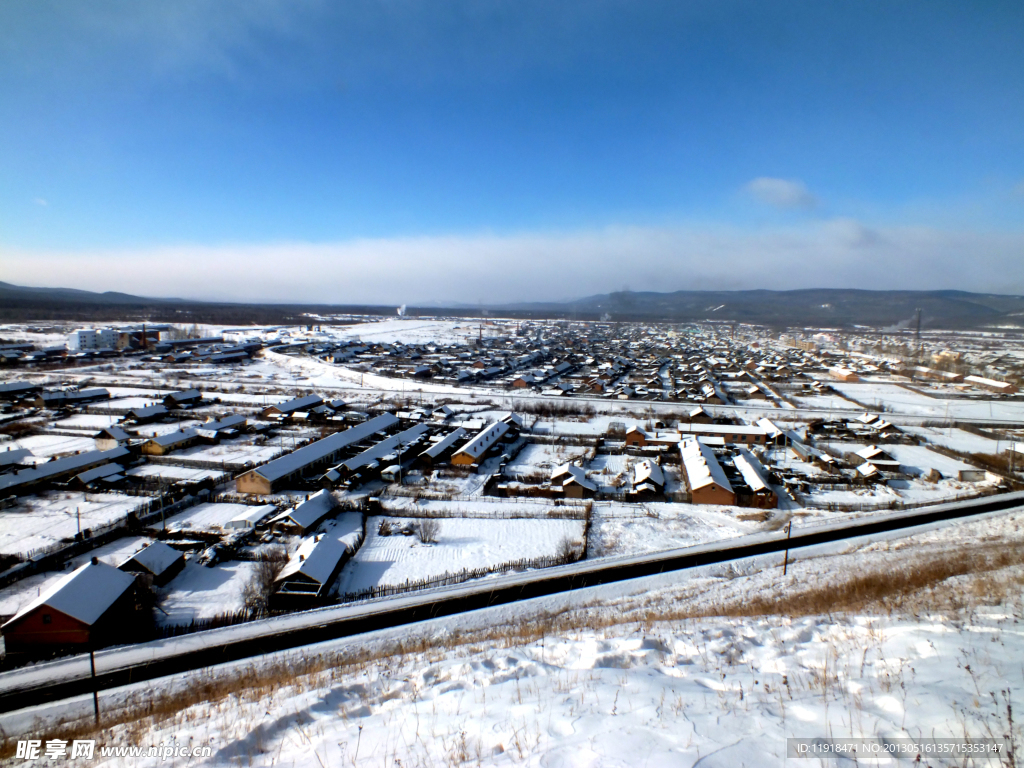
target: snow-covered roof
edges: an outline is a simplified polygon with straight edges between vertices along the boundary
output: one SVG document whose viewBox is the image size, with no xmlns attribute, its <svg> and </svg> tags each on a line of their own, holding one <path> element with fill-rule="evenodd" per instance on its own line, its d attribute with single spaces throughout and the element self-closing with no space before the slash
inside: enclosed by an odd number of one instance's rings
<svg viewBox="0 0 1024 768">
<path fill-rule="evenodd" d="M 665 483 L 664 473 L 660 466 L 649 459 L 644 459 L 633 466 L 633 483 L 635 486 L 647 483 L 652 483 L 662 488 Z"/>
<path fill-rule="evenodd" d="M 132 409 L 127 416 L 137 419 L 142 418 L 148 418 L 163 415 L 168 413 L 167 409 L 163 404 L 158 404 L 140 408 Z"/>
<path fill-rule="evenodd" d="M 588 490 L 597 492 L 597 485 L 592 481 L 587 479 L 585 471 L 582 467 L 571 463 L 566 463 L 553 470 L 551 477 L 552 481 L 561 481 L 563 488 L 566 484 L 575 483 Z"/>
<path fill-rule="evenodd" d="M 694 438 L 687 438 L 679 443 L 681 456 L 690 490 L 699 489 L 714 484 L 732 493 L 732 486 L 712 450 Z"/>
<path fill-rule="evenodd" d="M 122 466 L 112 463 L 108 463 L 81 473 L 74 478 L 81 483 L 88 483 L 100 478 L 110 477 L 121 473 L 124 471 Z"/>
<path fill-rule="evenodd" d="M 129 563 L 134 562 L 140 565 L 155 576 L 159 576 L 183 557 L 181 552 L 160 541 L 153 541 L 117 566 L 122 569 Z"/>
<path fill-rule="evenodd" d="M 764 430 L 766 434 L 769 438 L 774 439 L 783 434 L 783 430 L 776 425 L 771 420 L 766 417 L 763 417 L 757 420 L 756 425 Z"/>
<path fill-rule="evenodd" d="M 121 428 L 117 426 L 113 426 L 103 429 L 94 437 L 99 438 L 107 438 L 119 441 L 125 441 L 130 439 L 130 435 Z"/>
<path fill-rule="evenodd" d="M 768 430 L 763 426 L 759 425 L 730 425 L 708 424 L 678 424 L 678 430 L 685 435 L 689 434 L 730 435 L 743 435 L 764 436 L 768 434 Z"/>
<path fill-rule="evenodd" d="M 285 477 L 341 450 L 349 445 L 357 443 L 373 434 L 386 430 L 398 423 L 397 417 L 390 413 L 385 413 L 342 432 L 336 433 L 259 467 L 253 471 L 269 481 L 273 481 Z"/>
<path fill-rule="evenodd" d="M 770 490 L 766 471 L 758 459 L 746 449 L 739 448 L 734 458 L 734 464 L 748 486 L 754 491 Z"/>
<path fill-rule="evenodd" d="M 61 579 L 56 584 L 20 610 L 14 617 L 4 624 L 5 628 L 18 621 L 41 606 L 46 606 L 88 625 L 93 625 L 134 582 L 134 577 L 100 561 L 94 562 L 90 561 Z"/>
<path fill-rule="evenodd" d="M 0 467 L 19 464 L 26 458 L 33 455 L 29 449 L 15 449 L 0 452 Z"/>
<path fill-rule="evenodd" d="M 391 453 L 400 449 L 404 451 L 413 443 L 419 440 L 430 428 L 428 424 L 418 424 L 402 432 L 388 437 L 357 455 L 339 464 L 349 471 L 356 471 Z"/>
<path fill-rule="evenodd" d="M 347 550 L 345 545 L 336 538 L 324 535 L 318 537 L 305 539 L 274 581 L 281 583 L 300 573 L 315 582 L 324 585 L 334 572 Z"/>
<path fill-rule="evenodd" d="M 465 429 L 458 427 L 453 431 L 430 447 L 423 451 L 420 455 L 433 459 L 440 455 L 460 439 L 467 434 Z"/>
<path fill-rule="evenodd" d="M 502 436 L 509 430 L 509 424 L 499 421 L 488 425 L 471 440 L 468 444 L 457 452 L 471 456 L 474 460 L 479 458 Z"/>
<path fill-rule="evenodd" d="M 275 506 L 269 504 L 249 507 L 247 510 L 235 516 L 227 523 L 227 527 L 239 527 L 234 523 L 249 524 L 244 527 L 253 526 L 273 511 L 277 510 Z"/>
<path fill-rule="evenodd" d="M 288 519 L 302 529 L 307 530 L 314 525 L 334 508 L 334 500 L 328 491 L 324 489 L 314 494 L 291 510 L 286 511 L 272 519 L 271 524 Z"/>
<path fill-rule="evenodd" d="M 180 444 L 196 438 L 198 435 L 194 429 L 189 428 L 164 435 L 153 437 L 148 442 L 154 443 L 162 447 L 168 447 Z"/>
<path fill-rule="evenodd" d="M 871 445 L 855 452 L 856 455 L 866 460 L 878 459 L 879 460 L 891 460 L 888 454 L 887 454 L 875 445 Z"/>
<path fill-rule="evenodd" d="M 298 411 L 306 410 L 322 403 L 323 401 L 321 397 L 317 395 L 309 395 L 271 406 L 283 414 L 288 414 Z"/>
<path fill-rule="evenodd" d="M 117 461 L 130 455 L 127 449 L 119 447 L 104 451 L 91 451 L 66 457 L 14 472 L 0 475 L 0 491 L 27 484 L 46 480 L 69 474 L 80 468 L 85 468 L 112 461 Z"/>
</svg>

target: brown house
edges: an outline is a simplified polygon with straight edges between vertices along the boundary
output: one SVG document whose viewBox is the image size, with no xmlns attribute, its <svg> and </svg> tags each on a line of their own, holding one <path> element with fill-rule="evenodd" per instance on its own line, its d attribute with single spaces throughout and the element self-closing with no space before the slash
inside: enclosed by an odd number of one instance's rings
<svg viewBox="0 0 1024 768">
<path fill-rule="evenodd" d="M 98 646 L 117 641 L 131 641 L 140 626 L 140 603 L 135 577 L 95 558 L 61 580 L 26 606 L 1 627 L 7 651 L 29 651 L 71 646 Z"/>
</svg>

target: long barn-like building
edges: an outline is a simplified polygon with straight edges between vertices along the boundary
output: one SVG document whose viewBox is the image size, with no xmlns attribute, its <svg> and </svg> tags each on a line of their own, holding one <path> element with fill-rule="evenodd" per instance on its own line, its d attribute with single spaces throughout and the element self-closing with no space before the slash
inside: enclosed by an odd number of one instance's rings
<svg viewBox="0 0 1024 768">
<path fill-rule="evenodd" d="M 238 491 L 242 493 L 261 494 L 270 494 L 317 468 L 336 464 L 341 452 L 372 435 L 389 430 L 399 423 L 395 414 L 385 413 L 347 430 L 329 436 L 239 476 L 237 480 Z"/>
</svg>

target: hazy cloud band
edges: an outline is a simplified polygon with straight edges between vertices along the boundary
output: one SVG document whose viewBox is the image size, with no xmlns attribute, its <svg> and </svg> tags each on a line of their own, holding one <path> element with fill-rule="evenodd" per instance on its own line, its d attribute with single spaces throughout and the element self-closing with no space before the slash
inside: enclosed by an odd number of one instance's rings
<svg viewBox="0 0 1024 768">
<path fill-rule="evenodd" d="M 512 302 L 567 299 L 628 288 L 635 290 L 847 288 L 954 289 L 1013 294 L 1024 293 L 1024 271 L 1010 265 L 1024 263 L 1024 233 L 952 232 L 926 228 L 870 228 L 852 220 L 838 219 L 797 228 L 748 231 L 732 228 L 663 228 L 614 227 L 601 230 L 558 234 L 475 235 L 353 240 L 348 242 L 199 245 L 186 244 L 134 250 L 34 251 L 0 247 L 3 281 L 24 285 L 122 291 L 141 295 L 248 301 L 343 303 Z"/>
</svg>

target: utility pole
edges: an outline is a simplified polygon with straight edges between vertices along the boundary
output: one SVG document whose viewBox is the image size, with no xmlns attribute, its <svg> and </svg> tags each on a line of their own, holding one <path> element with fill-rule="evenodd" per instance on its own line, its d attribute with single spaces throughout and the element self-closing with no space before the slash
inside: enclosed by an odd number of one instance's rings
<svg viewBox="0 0 1024 768">
<path fill-rule="evenodd" d="M 89 652 L 93 692 L 94 714 L 95 722 L 98 726 L 100 719 L 100 715 L 98 699 L 98 686 L 96 678 L 96 669 L 94 655 L 94 650 L 90 643 L 90 648 Z"/>
<path fill-rule="evenodd" d="M 785 550 L 784 563 L 784 575 L 786 575 L 788 570 L 788 553 L 789 549 L 788 544 L 791 534 L 792 521 L 790 521 L 787 527 L 787 546 Z"/>
</svg>

